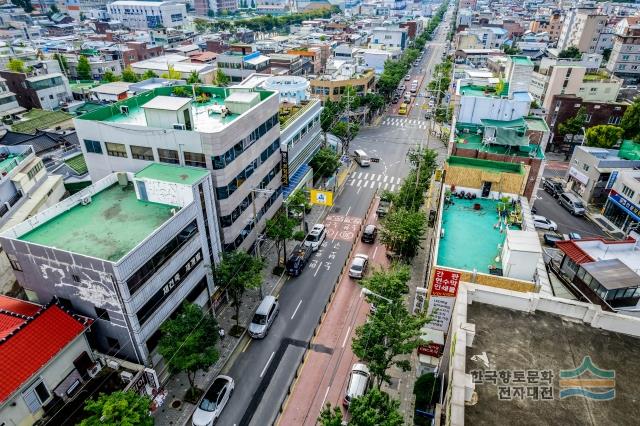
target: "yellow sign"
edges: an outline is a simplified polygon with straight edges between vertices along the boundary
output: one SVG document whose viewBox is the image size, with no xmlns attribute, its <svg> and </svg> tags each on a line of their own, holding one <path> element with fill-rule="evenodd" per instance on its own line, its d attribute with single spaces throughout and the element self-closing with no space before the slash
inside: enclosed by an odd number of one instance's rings
<svg viewBox="0 0 640 426">
<path fill-rule="evenodd" d="M 437 181 L 441 181 L 442 177 L 442 169 L 436 169 L 434 178 L 436 182 Z"/>
<path fill-rule="evenodd" d="M 333 206 L 333 192 L 324 190 L 310 189 L 310 200 L 312 204 L 322 205 L 327 206 Z"/>
</svg>

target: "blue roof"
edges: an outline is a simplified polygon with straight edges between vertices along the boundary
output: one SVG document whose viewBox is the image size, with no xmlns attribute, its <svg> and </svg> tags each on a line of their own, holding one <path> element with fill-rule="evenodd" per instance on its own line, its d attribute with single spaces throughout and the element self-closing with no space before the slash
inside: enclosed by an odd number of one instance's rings
<svg viewBox="0 0 640 426">
<path fill-rule="evenodd" d="M 289 177 L 289 184 L 283 188 L 283 198 L 285 199 L 292 193 L 308 172 L 312 168 L 308 164 L 304 163 Z"/>
</svg>

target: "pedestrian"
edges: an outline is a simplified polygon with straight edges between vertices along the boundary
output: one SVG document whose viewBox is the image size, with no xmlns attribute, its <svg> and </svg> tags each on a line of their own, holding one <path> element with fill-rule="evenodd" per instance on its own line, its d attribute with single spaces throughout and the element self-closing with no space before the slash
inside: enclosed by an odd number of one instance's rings
<svg viewBox="0 0 640 426">
<path fill-rule="evenodd" d="M 225 336 L 225 332 L 223 328 L 220 327 L 218 332 L 219 334 L 220 339 L 223 340 L 224 340 Z"/>
</svg>

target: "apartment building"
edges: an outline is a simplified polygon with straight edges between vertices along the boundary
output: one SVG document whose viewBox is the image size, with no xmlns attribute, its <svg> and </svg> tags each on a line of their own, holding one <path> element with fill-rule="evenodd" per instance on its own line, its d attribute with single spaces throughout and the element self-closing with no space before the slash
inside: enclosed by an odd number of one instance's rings
<svg viewBox="0 0 640 426">
<path fill-rule="evenodd" d="M 15 94 L 18 104 L 25 109 L 31 109 L 35 108 L 49 110 L 59 109 L 62 103 L 73 100 L 73 96 L 69 84 L 68 80 L 62 73 L 54 73 L 39 75 L 34 75 L 6 70 L 0 70 L 0 76 L 6 80 L 6 85 L 9 90 Z"/>
<path fill-rule="evenodd" d="M 208 97 L 207 102 L 196 102 L 192 98 L 172 96 L 174 87 L 162 87 L 137 95 L 119 103 L 90 112 L 74 119 L 75 124 L 89 171 L 94 181 L 117 171 L 137 172 L 152 162 L 186 165 L 209 170 L 213 176 L 214 193 L 221 224 L 223 244 L 226 250 L 237 248 L 248 249 L 256 239 L 256 228 L 261 230 L 280 205 L 280 132 L 278 122 L 278 95 L 271 91 L 212 87 L 198 86 Z M 271 191 L 269 197 L 255 197 L 257 224 L 252 211 L 255 187 Z M 187 93 L 193 92 L 191 86 L 185 86 Z"/>
<path fill-rule="evenodd" d="M 490 27 L 469 28 L 456 34 L 456 47 L 459 49 L 501 49 L 502 45 L 507 41 L 508 32 L 502 28 Z"/>
<path fill-rule="evenodd" d="M 21 107 L 18 103 L 16 95 L 8 89 L 5 79 L 0 77 L 0 118 L 14 115 L 25 111 L 25 108 Z"/>
<path fill-rule="evenodd" d="M 219 55 L 217 61 L 217 66 L 224 74 L 230 78 L 232 82 L 240 82 L 254 73 L 268 73 L 270 69 L 270 57 L 263 55 L 258 51 L 249 53 L 244 50 L 240 51 L 228 51 Z"/>
<path fill-rule="evenodd" d="M 606 65 L 607 70 L 622 78 L 629 84 L 636 84 L 640 82 L 640 20 L 635 25 L 624 28 L 621 32 L 616 34 L 614 38 L 613 46 L 609 60 Z"/>
<path fill-rule="evenodd" d="M 378 27 L 373 29 L 370 39 L 369 47 L 391 50 L 397 49 L 404 50 L 407 46 L 409 40 L 407 28 Z"/>
<path fill-rule="evenodd" d="M 572 9 L 566 14 L 559 37 L 557 46 L 559 50 L 563 50 L 571 46 L 576 46 L 582 53 L 596 53 L 598 42 L 600 35 L 606 26 L 609 17 L 598 12 L 597 8 L 593 7 L 577 7 Z"/>
<path fill-rule="evenodd" d="M 153 163 L 135 173 L 128 172 L 111 173 L 67 199 L 0 234 L 0 240 L 18 280 L 31 300 L 48 304 L 54 297 L 66 308 L 95 320 L 93 327 L 95 344 L 100 351 L 149 366 L 158 364 L 160 358 L 156 352 L 160 327 L 186 300 L 206 307 L 216 291 L 209 271 L 221 250 L 211 176 L 206 169 Z"/>
<path fill-rule="evenodd" d="M 147 30 L 157 28 L 169 28 L 180 27 L 186 24 L 187 16 L 186 4 L 171 0 L 118 0 L 107 5 L 107 11 L 112 20 L 116 20 L 121 22 L 127 27 L 132 29 Z"/>
<path fill-rule="evenodd" d="M 205 16 L 218 15 L 224 12 L 234 12 L 238 10 L 238 2 L 235 0 L 194 0 L 194 7 L 197 15 L 201 16 Z"/>
<path fill-rule="evenodd" d="M 374 88 L 375 80 L 375 71 L 372 69 L 360 67 L 346 61 L 336 59 L 328 61 L 325 73 L 310 79 L 311 91 L 312 96 L 316 97 L 324 101 L 328 99 L 332 101 L 339 101 L 347 87 L 351 87 L 355 89 L 358 94 L 365 94 Z"/>
</svg>

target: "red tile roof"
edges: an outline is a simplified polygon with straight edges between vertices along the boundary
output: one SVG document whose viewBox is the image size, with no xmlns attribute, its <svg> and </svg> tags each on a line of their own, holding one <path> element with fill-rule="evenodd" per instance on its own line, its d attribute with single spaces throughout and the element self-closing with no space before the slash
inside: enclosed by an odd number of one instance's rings
<svg viewBox="0 0 640 426">
<path fill-rule="evenodd" d="M 573 241 L 560 241 L 555 244 L 557 248 L 564 252 L 570 259 L 579 264 L 594 262 L 595 260 L 591 257 Z"/>
<path fill-rule="evenodd" d="M 13 327 L 12 332 L 6 333 L 0 337 L 0 403 L 4 401 L 16 391 L 24 382 L 28 380 L 78 336 L 83 333 L 90 323 L 77 318 L 68 313 L 57 305 L 53 304 L 45 307 L 39 307 L 38 311 L 32 315 L 24 318 L 19 318 L 19 313 L 14 312 L 12 317 L 20 319 L 20 323 Z M 11 327 L 12 323 L 6 319 L 1 326 Z M 17 303 L 17 310 L 25 311 L 26 307 Z M 5 318 L 11 316 L 5 312 Z"/>
<path fill-rule="evenodd" d="M 42 309 L 42 306 L 37 304 L 6 296 L 0 294 L 0 311 L 4 310 L 22 315 L 32 316 L 36 313 Z"/>
</svg>

